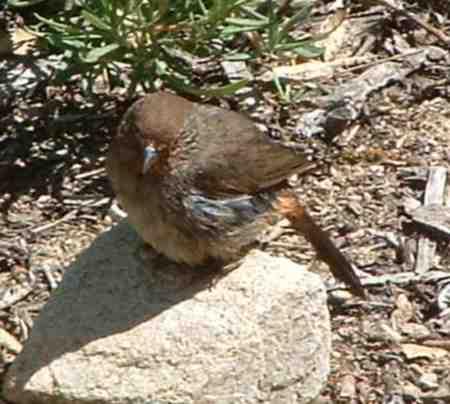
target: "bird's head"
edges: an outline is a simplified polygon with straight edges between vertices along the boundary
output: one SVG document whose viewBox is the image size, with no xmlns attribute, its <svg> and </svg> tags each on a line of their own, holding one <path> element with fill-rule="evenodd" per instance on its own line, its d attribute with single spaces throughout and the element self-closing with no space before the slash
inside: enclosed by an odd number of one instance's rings
<svg viewBox="0 0 450 404">
<path fill-rule="evenodd" d="M 122 121 L 116 138 L 111 146 L 111 157 L 119 159 L 118 163 L 136 175 L 159 174 L 169 154 L 183 127 L 187 115 L 192 109 L 192 103 L 180 97 L 168 93 L 158 92 L 146 96 L 135 102 L 126 113 Z"/>
</svg>

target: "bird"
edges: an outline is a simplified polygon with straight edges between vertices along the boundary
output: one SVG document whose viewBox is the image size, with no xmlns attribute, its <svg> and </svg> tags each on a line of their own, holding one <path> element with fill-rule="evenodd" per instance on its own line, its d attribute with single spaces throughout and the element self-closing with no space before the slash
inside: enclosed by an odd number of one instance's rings
<svg viewBox="0 0 450 404">
<path fill-rule="evenodd" d="M 353 295 L 364 298 L 366 294 L 361 282 L 349 261 L 331 240 L 327 232 L 319 227 L 286 180 L 309 162 L 303 153 L 264 133 L 251 119 L 242 113 L 207 104 L 197 103 L 165 91 L 146 94 L 135 102 L 125 113 L 111 142 L 106 159 L 106 170 L 113 190 L 121 206 L 128 213 L 128 220 L 143 240 L 155 250 L 172 261 L 194 267 L 216 263 L 225 264 L 235 262 L 260 243 L 263 235 L 275 224 L 285 218 L 290 221 L 290 225 L 311 243 L 320 259 L 328 265 L 334 277 L 346 284 Z"/>
</svg>

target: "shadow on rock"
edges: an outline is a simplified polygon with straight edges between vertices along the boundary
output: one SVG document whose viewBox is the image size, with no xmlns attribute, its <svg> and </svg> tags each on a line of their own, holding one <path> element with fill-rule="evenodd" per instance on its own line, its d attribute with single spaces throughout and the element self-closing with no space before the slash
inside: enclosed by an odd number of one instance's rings
<svg viewBox="0 0 450 404">
<path fill-rule="evenodd" d="M 160 262 L 150 261 L 146 264 L 132 256 L 140 242 L 137 235 L 126 223 L 122 222 L 111 230 L 100 235 L 76 260 L 67 270 L 61 284 L 47 304 L 35 324 L 32 334 L 25 347 L 14 373 L 21 379 L 15 379 L 16 389 L 26 385 L 30 378 L 37 372 L 62 356 L 81 350 L 91 342 L 125 332 L 154 317 L 185 300 L 211 285 L 211 278 L 187 267 L 183 267 L 167 262 L 163 268 Z"/>
</svg>

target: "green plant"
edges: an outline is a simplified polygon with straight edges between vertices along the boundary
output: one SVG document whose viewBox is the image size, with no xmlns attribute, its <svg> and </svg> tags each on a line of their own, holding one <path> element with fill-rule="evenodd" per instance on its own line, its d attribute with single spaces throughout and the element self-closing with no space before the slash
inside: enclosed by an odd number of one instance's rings
<svg viewBox="0 0 450 404">
<path fill-rule="evenodd" d="M 39 22 L 34 28 L 41 36 L 50 52 L 62 54 L 67 68 L 58 72 L 56 79 L 62 82 L 78 77 L 83 77 L 87 89 L 91 90 L 96 79 L 100 76 L 105 78 L 110 87 L 124 84 L 125 80 L 131 80 L 127 86 L 131 95 L 139 85 L 145 90 L 155 89 L 163 83 L 182 92 L 224 94 L 233 92 L 248 83 L 243 81 L 220 87 L 221 83 L 204 83 L 202 87 L 195 78 L 194 65 L 201 58 L 238 58 L 255 59 L 266 54 L 294 53 L 307 57 L 317 56 L 321 52 L 310 39 L 296 40 L 292 30 L 306 20 L 311 13 L 311 6 L 306 2 L 288 18 L 279 13 L 279 6 L 270 0 L 266 2 L 267 13 L 261 13 L 261 0 L 157 0 L 74 0 L 70 10 L 64 10 L 50 19 L 37 15 Z M 236 41 L 246 32 L 256 33 L 260 39 L 258 47 L 242 46 L 236 50 Z"/>
<path fill-rule="evenodd" d="M 41 3 L 47 0 L 8 0 L 8 5 L 12 7 L 19 8 L 24 8 L 33 6 Z"/>
</svg>

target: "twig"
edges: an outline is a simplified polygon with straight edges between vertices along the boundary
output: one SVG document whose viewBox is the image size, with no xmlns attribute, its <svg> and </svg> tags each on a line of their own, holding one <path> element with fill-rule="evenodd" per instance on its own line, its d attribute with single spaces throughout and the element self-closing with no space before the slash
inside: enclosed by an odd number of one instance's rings
<svg viewBox="0 0 450 404">
<path fill-rule="evenodd" d="M 127 213 L 122 210 L 117 204 L 118 203 L 112 203 L 109 210 L 108 214 L 110 215 L 112 219 L 116 221 L 120 221 L 126 218 L 127 217 Z"/>
<path fill-rule="evenodd" d="M 419 274 L 410 271 L 386 275 L 376 276 L 370 276 L 362 278 L 361 279 L 363 286 L 383 286 L 388 283 L 397 284 L 403 284 L 424 282 L 435 281 L 439 281 L 445 279 L 449 279 L 450 275 L 448 272 L 431 270 L 424 273 Z"/>
<path fill-rule="evenodd" d="M 75 179 L 82 179 L 104 173 L 105 172 L 105 168 L 103 167 L 101 168 L 96 169 L 83 173 L 79 174 L 75 176 Z"/>
<path fill-rule="evenodd" d="M 61 218 L 55 221 L 35 228 L 30 230 L 33 234 L 36 234 L 49 229 L 59 224 L 69 220 L 75 217 L 78 212 L 79 208 L 74 210 L 68 213 Z"/>
<path fill-rule="evenodd" d="M 423 49 L 418 49 L 420 50 L 415 50 L 413 51 L 395 55 L 381 59 L 376 60 L 368 63 L 355 66 L 344 70 L 343 72 L 346 73 L 370 67 L 384 63 L 390 61 L 392 61 L 404 58 L 418 54 L 424 51 Z"/>
</svg>

